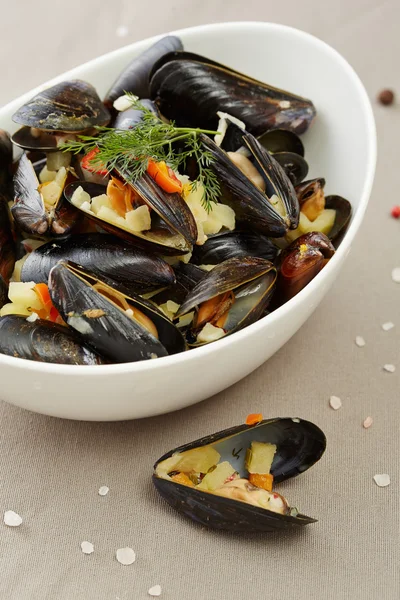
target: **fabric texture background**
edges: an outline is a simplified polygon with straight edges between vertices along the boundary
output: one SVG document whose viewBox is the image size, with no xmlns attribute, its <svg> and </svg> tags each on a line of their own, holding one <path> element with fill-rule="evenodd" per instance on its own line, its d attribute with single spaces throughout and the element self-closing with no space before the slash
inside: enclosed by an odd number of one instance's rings
<svg viewBox="0 0 400 600">
<path fill-rule="evenodd" d="M 0 403 L 0 514 L 12 508 L 25 519 L 20 528 L 8 528 L 0 522 L 0 597 L 5 600 L 141 600 L 152 585 L 161 584 L 165 600 L 255 600 L 262 597 L 277 600 L 396 600 L 400 597 L 399 562 L 400 552 L 399 469 L 400 285 L 391 282 L 391 269 L 400 265 L 400 223 L 389 216 L 391 205 L 400 203 L 398 180 L 400 105 L 386 108 L 374 104 L 379 140 L 379 158 L 375 185 L 367 215 L 340 278 L 312 317 L 281 351 L 249 377 L 215 397 L 181 412 L 147 420 L 107 424 L 62 421 L 37 415 Z M 339 50 L 357 70 L 372 98 L 383 87 L 400 87 L 398 74 L 400 5 L 398 0 L 338 0 L 324 4 L 315 0 L 276 2 L 269 0 L 226 1 L 204 0 L 154 0 L 150 6 L 119 0 L 107 5 L 94 0 L 60 3 L 37 0 L 33 3 L 0 1 L 2 18 L 0 103 L 4 103 L 58 73 L 114 48 L 163 31 L 202 23 L 235 20 L 268 20 L 296 26 L 319 36 Z M 208 531 L 177 515 L 158 497 L 151 483 L 152 464 L 166 451 L 185 442 L 243 421 L 248 411 L 270 416 L 299 416 L 314 421 L 327 433 L 328 449 L 321 462 L 304 475 L 279 487 L 292 503 L 320 521 L 300 531 L 282 535 L 246 536 Z M 116 549 L 130 545 L 138 555 L 135 564 L 125 567 L 115 560 Z M 391 486 L 379 489 L 372 480 L 375 473 L 390 473 Z M 328 405 L 330 395 L 340 396 L 344 406 L 336 413 Z M 84 539 L 94 543 L 95 553 L 85 557 L 79 546 Z M 385 321 L 393 321 L 397 327 L 386 333 L 380 328 Z M 367 345 L 359 349 L 354 342 L 356 335 L 364 336 Z M 361 423 L 370 414 L 375 422 L 365 431 Z M 128 28 L 127 37 L 118 37 L 115 30 L 122 25 Z M 382 371 L 385 362 L 397 365 L 393 374 Z M 110 486 L 106 498 L 98 495 L 100 485 Z"/>
</svg>

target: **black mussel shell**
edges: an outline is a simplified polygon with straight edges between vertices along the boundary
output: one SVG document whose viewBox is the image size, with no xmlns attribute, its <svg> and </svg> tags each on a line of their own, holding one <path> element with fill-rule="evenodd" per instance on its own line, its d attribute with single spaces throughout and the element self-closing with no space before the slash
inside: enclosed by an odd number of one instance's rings
<svg viewBox="0 0 400 600">
<path fill-rule="evenodd" d="M 133 294 L 126 295 L 124 286 L 103 277 L 101 280 L 71 262 L 60 262 L 50 271 L 49 282 L 49 289 L 53 303 L 69 326 L 77 332 L 86 343 L 112 362 L 121 363 L 150 359 L 185 350 L 186 345 L 180 332 L 153 303 Z M 141 324 L 126 314 L 125 310 L 101 294 L 92 286 L 98 282 L 108 287 L 110 296 L 115 290 L 124 295 L 129 304 L 138 309 L 153 322 L 158 331 L 160 340 L 155 337 Z"/>
<path fill-rule="evenodd" d="M 274 129 L 265 133 L 258 138 L 259 143 L 269 152 L 273 154 L 280 152 L 289 152 L 297 154 L 304 157 L 304 146 L 299 136 L 291 131 L 280 129 Z"/>
<path fill-rule="evenodd" d="M 0 129 L 0 184 L 6 184 L 10 178 L 10 172 L 13 159 L 13 149 L 11 139 L 9 134 L 4 130 Z"/>
<path fill-rule="evenodd" d="M 145 98 L 149 97 L 149 75 L 156 61 L 166 54 L 175 51 L 183 50 L 182 42 L 175 36 L 166 36 L 155 43 L 149 48 L 133 59 L 117 78 L 111 87 L 108 91 L 104 100 L 105 105 L 111 108 L 114 101 L 126 92 L 130 92 L 136 95 L 140 98 Z"/>
<path fill-rule="evenodd" d="M 198 127 L 215 130 L 218 123 L 217 111 L 223 111 L 243 121 L 248 131 L 257 137 L 270 129 L 282 128 L 291 130 L 297 133 L 303 133 L 314 119 L 316 112 L 311 101 L 268 85 L 202 56 L 186 52 L 172 52 L 159 60 L 154 66 L 150 82 L 151 98 L 155 100 L 164 116 L 175 121 L 177 125 Z"/>
<path fill-rule="evenodd" d="M 0 274 L 0 308 L 4 306 L 8 301 L 8 287 L 3 277 Z"/>
<path fill-rule="evenodd" d="M 296 516 L 278 514 L 268 510 L 249 505 L 243 502 L 226 498 L 185 486 L 157 475 L 157 468 L 160 463 L 175 454 L 203 446 L 212 445 L 221 455 L 221 461 L 227 460 L 242 476 L 246 475 L 245 466 L 246 449 L 254 441 L 266 442 L 277 445 L 277 449 L 271 469 L 276 484 L 298 475 L 309 469 L 320 459 L 326 448 L 326 439 L 324 433 L 313 423 L 295 418 L 278 418 L 262 421 L 254 426 L 240 425 L 200 439 L 172 450 L 160 458 L 154 466 L 153 483 L 162 497 L 179 512 L 204 526 L 236 532 L 253 532 L 272 531 L 291 528 L 315 522 L 313 518 L 300 514 Z"/>
<path fill-rule="evenodd" d="M 56 237 L 63 237 L 71 233 L 80 222 L 83 216 L 80 211 L 69 203 L 62 197 L 58 204 L 54 214 L 50 220 L 50 224 L 49 235 Z"/>
<path fill-rule="evenodd" d="M 302 182 L 306 178 L 309 169 L 308 164 L 304 158 L 300 155 L 292 152 L 278 152 L 273 154 L 274 159 L 279 163 L 284 170 L 293 185 L 296 186 Z"/>
<path fill-rule="evenodd" d="M 132 129 L 138 125 L 143 119 L 143 111 L 139 109 L 133 108 L 117 113 L 113 126 L 115 129 L 124 130 L 128 130 Z M 140 101 L 142 105 L 153 113 L 154 115 L 159 116 L 158 109 L 154 102 L 148 99 L 144 99 Z"/>
<path fill-rule="evenodd" d="M 301 207 L 307 199 L 314 195 L 316 192 L 324 189 L 326 183 L 324 178 L 316 178 L 304 181 L 294 187 Z"/>
<path fill-rule="evenodd" d="M 46 131 L 55 131 L 77 133 L 98 126 L 106 126 L 110 119 L 110 114 L 101 101 L 94 87 L 85 81 L 76 80 L 62 82 L 40 92 L 18 110 L 12 117 L 14 121 L 23 125 Z"/>
<path fill-rule="evenodd" d="M 40 135 L 32 135 L 32 127 L 24 126 L 14 133 L 12 137 L 12 142 L 17 146 L 29 151 L 34 151 L 53 152 L 59 150 L 57 143 L 57 139 L 55 135 L 49 132 L 42 131 L 38 132 Z"/>
<path fill-rule="evenodd" d="M 166 255 L 182 255 L 192 250 L 192 245 L 197 238 L 197 228 L 194 218 L 187 205 L 179 194 L 169 194 L 160 189 L 152 179 L 145 174 L 142 180 L 135 182 L 132 186 L 144 202 L 155 211 L 151 214 L 152 224 L 151 230 L 142 232 L 135 232 L 124 229 L 115 224 L 107 222 L 91 213 L 83 211 L 84 215 L 104 230 L 117 236 L 148 251 Z M 92 197 L 106 193 L 106 187 L 101 185 L 84 181 L 77 181 L 67 186 L 64 191 L 64 196 L 70 203 L 74 192 L 80 185 Z M 174 222 L 176 229 L 163 219 L 157 219 L 159 215 L 159 210 Z M 176 230 L 178 229 L 185 231 L 185 236 Z M 196 227 L 196 238 L 194 236 Z"/>
<path fill-rule="evenodd" d="M 257 232 L 236 230 L 231 232 L 226 232 L 209 237 L 203 245 L 199 246 L 194 246 L 191 262 L 198 265 L 216 265 L 228 259 L 241 256 L 252 256 L 266 259 L 273 262 L 277 255 L 278 249 L 269 238 Z"/>
<path fill-rule="evenodd" d="M 342 197 L 337 195 L 325 196 L 325 207 L 328 209 L 336 209 L 336 215 L 335 222 L 328 236 L 332 240 L 334 240 L 336 244 L 339 242 L 346 230 L 350 220 L 352 212 L 352 208 L 350 202 Z"/>
<path fill-rule="evenodd" d="M 206 272 L 199 267 L 189 262 L 187 264 L 180 262 L 174 269 L 176 281 L 173 285 L 153 296 L 152 299 L 158 306 L 170 300 L 180 304 L 182 303 L 189 293 L 200 280 L 205 276 Z"/>
<path fill-rule="evenodd" d="M 298 226 L 299 212 L 299 206 L 296 194 L 292 184 L 282 168 L 251 134 L 243 132 L 243 145 L 248 148 L 258 169 L 263 176 L 266 183 L 266 194 L 255 186 L 230 159 L 226 153 L 209 138 L 201 134 L 202 143 L 205 149 L 209 151 L 215 161 L 210 165 L 223 185 L 224 201 L 232 206 L 239 221 L 245 223 L 248 228 L 273 237 L 282 237 L 289 229 L 294 229 Z M 286 212 L 286 215 L 280 215 L 269 201 L 274 194 L 282 201 Z"/>
<path fill-rule="evenodd" d="M 16 256 L 16 249 L 13 237 L 8 205 L 9 197 L 8 190 L 0 185 L 0 275 L 7 283 L 13 272 Z"/>
<path fill-rule="evenodd" d="M 124 285 L 131 291 L 139 294 L 148 292 L 155 289 L 173 285 L 175 281 L 175 276 L 171 267 L 162 259 L 154 255 L 149 255 L 141 249 L 112 235 L 97 233 L 73 235 L 63 240 L 51 241 L 41 246 L 29 254 L 21 269 L 21 281 L 47 282 L 50 271 L 60 260 L 72 261 L 81 265 L 100 278 L 104 276 Z"/>
<path fill-rule="evenodd" d="M 9 315 L 0 318 L 0 353 L 29 360 L 50 363 L 81 365 L 94 365 L 105 364 L 104 359 L 80 342 L 76 335 L 69 328 L 47 321 L 39 320 L 29 323 L 24 316 Z"/>
<path fill-rule="evenodd" d="M 38 190 L 39 183 L 32 164 L 24 153 L 19 160 L 17 171 L 14 176 L 14 203 L 11 209 L 12 216 L 20 228 L 25 232 L 38 235 L 42 235 L 47 232 L 49 225 L 49 219 L 45 209 L 41 194 Z"/>
</svg>

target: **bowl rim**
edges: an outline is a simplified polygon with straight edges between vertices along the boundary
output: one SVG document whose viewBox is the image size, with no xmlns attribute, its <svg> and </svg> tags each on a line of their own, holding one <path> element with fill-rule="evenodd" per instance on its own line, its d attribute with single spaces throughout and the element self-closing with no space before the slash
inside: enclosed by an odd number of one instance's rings
<svg viewBox="0 0 400 600">
<path fill-rule="evenodd" d="M 185 352 L 158 358 L 153 360 L 103 365 L 65 365 L 57 363 L 44 363 L 0 354 L 0 364 L 15 369 L 21 369 L 39 374 L 58 374 L 69 377 L 84 376 L 90 377 L 115 374 L 144 372 L 171 367 L 180 361 L 183 365 L 223 350 L 228 346 L 237 344 L 257 330 L 266 327 L 267 319 L 269 325 L 274 321 L 280 321 L 299 304 L 312 297 L 315 289 L 328 279 L 331 271 L 347 255 L 364 216 L 368 203 L 374 179 L 377 153 L 376 128 L 371 104 L 364 86 L 354 69 L 339 52 L 316 36 L 293 27 L 271 22 L 237 21 L 201 25 L 172 31 L 140 40 L 99 56 L 62 73 L 13 100 L 0 108 L 0 121 L 3 114 L 14 110 L 40 91 L 70 76 L 76 77 L 73 72 L 78 68 L 93 66 L 111 58 L 117 57 L 134 48 L 140 50 L 145 48 L 166 35 L 201 34 L 220 30 L 222 34 L 228 29 L 239 32 L 245 29 L 282 31 L 313 44 L 318 50 L 326 53 L 336 60 L 353 81 L 357 90 L 367 126 L 368 147 L 367 151 L 368 161 L 365 180 L 358 207 L 351 223 L 340 245 L 335 254 L 323 270 L 304 288 L 293 298 L 273 312 L 241 330 L 214 342 Z"/>
</svg>

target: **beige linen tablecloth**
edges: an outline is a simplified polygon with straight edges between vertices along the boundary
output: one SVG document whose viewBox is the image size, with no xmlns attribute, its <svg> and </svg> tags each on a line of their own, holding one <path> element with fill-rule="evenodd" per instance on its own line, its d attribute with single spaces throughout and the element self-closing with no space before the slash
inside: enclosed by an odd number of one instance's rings
<svg viewBox="0 0 400 600">
<path fill-rule="evenodd" d="M 375 107 L 379 141 L 379 164 L 370 207 L 347 264 L 332 291 L 305 326 L 276 356 L 246 379 L 212 399 L 182 412 L 142 421 L 106 424 L 67 422 L 25 412 L 2 403 L 0 407 L 0 513 L 12 509 L 25 520 L 20 528 L 8 528 L 0 522 L 0 600 L 137 600 L 148 598 L 147 589 L 160 583 L 164 600 L 254 600 L 265 597 L 275 600 L 397 600 L 400 596 L 399 567 L 399 466 L 400 286 L 391 280 L 391 268 L 400 265 L 400 223 L 389 216 L 391 205 L 400 203 L 399 174 L 400 107 Z M 243 1 L 187 0 L 141 2 L 87 0 L 63 2 L 1 2 L 0 100 L 1 104 L 60 72 L 100 54 L 149 35 L 189 25 L 227 20 L 269 20 L 297 26 L 321 37 L 342 52 L 359 73 L 373 98 L 381 87 L 395 86 L 400 96 L 399 65 L 400 49 L 398 0 L 337 0 L 333 2 L 252 0 Z M 292 502 L 321 520 L 303 531 L 283 535 L 250 537 L 207 531 L 178 516 L 155 493 L 150 480 L 153 461 L 171 447 L 242 421 L 250 410 L 262 411 L 265 416 L 301 416 L 315 421 L 328 435 L 328 449 L 322 461 L 305 475 L 281 487 Z M 132 566 L 123 566 L 114 559 L 117 548 L 132 547 L 138 556 Z M 376 473 L 389 473 L 391 486 L 380 489 L 372 479 Z M 336 413 L 328 405 L 330 395 L 339 395 L 344 406 Z M 94 554 L 83 555 L 79 544 L 86 539 L 94 544 Z M 384 363 L 393 363 L 398 369 L 393 374 L 382 371 Z M 380 325 L 391 320 L 397 327 L 385 333 Z M 368 431 L 361 426 L 369 414 L 374 422 Z M 101 484 L 111 488 L 106 497 L 97 495 Z M 358 334 L 366 339 L 363 349 L 353 343 Z M 128 28 L 126 37 L 116 35 L 120 26 Z"/>
</svg>

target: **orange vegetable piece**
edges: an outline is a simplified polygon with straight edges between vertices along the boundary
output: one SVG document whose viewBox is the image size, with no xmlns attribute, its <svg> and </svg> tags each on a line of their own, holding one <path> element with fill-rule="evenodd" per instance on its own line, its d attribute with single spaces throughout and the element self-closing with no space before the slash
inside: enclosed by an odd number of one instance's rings
<svg viewBox="0 0 400 600">
<path fill-rule="evenodd" d="M 249 479 L 250 483 L 259 488 L 266 490 L 270 492 L 272 491 L 273 483 L 273 474 L 265 474 L 249 473 Z"/>
<path fill-rule="evenodd" d="M 248 415 L 245 422 L 248 425 L 253 425 L 258 423 L 263 420 L 263 415 L 260 413 L 252 413 Z"/>
<path fill-rule="evenodd" d="M 45 283 L 39 283 L 35 285 L 35 291 L 39 297 L 43 305 L 43 308 L 49 313 L 52 307 L 53 306 L 48 287 Z"/>
<path fill-rule="evenodd" d="M 189 487 L 195 487 L 194 484 L 186 474 L 182 473 L 178 473 L 178 474 L 172 476 L 171 479 L 177 483 L 188 486 Z"/>
<path fill-rule="evenodd" d="M 104 165 L 95 158 L 99 152 L 99 148 L 95 148 L 87 153 L 82 159 L 81 164 L 82 168 L 90 172 L 96 173 L 100 175 L 104 175 L 104 176 L 108 174 L 108 172 Z"/>
<path fill-rule="evenodd" d="M 177 178 L 172 169 L 168 167 L 164 161 L 156 162 L 150 159 L 148 162 L 147 172 L 162 189 L 168 193 L 181 193 L 183 188 L 181 181 Z"/>
</svg>

